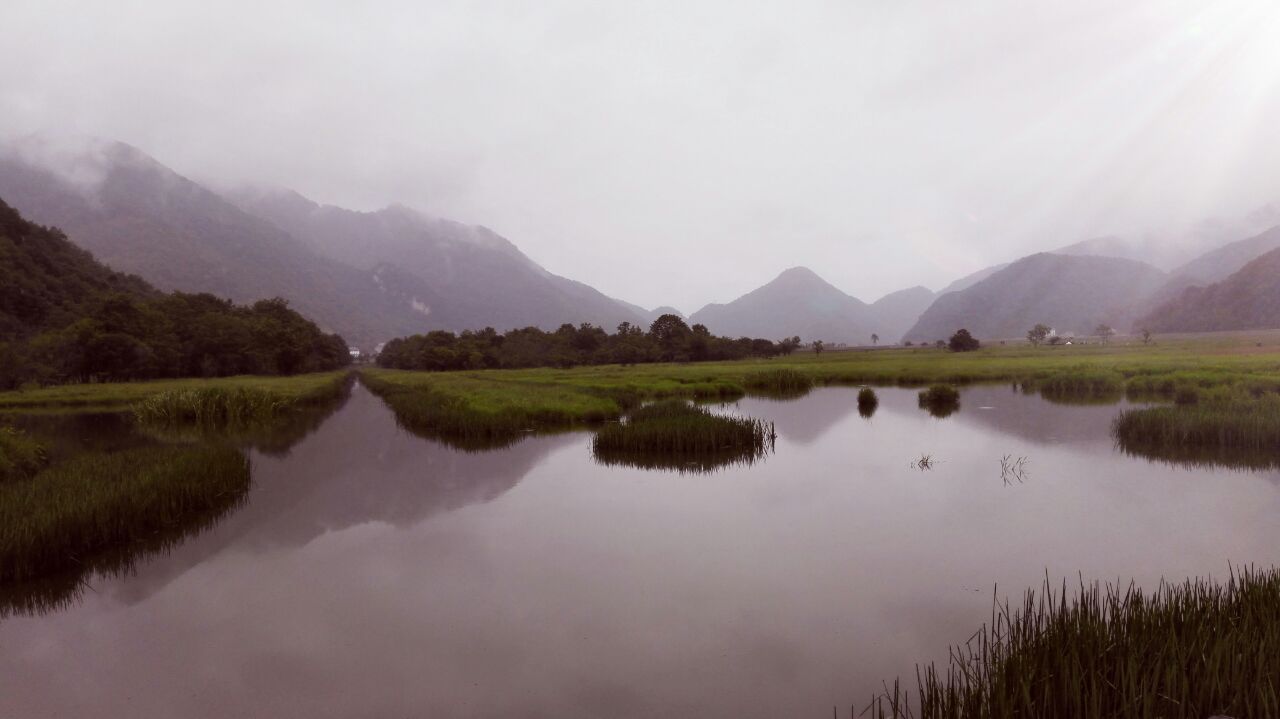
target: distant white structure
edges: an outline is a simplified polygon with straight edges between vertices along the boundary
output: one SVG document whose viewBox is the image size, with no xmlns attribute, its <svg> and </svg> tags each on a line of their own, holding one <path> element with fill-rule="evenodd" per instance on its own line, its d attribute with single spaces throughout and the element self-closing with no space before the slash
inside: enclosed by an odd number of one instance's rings
<svg viewBox="0 0 1280 719">
<path fill-rule="evenodd" d="M 361 356 L 361 351 L 356 348 L 348 348 L 349 355 L 352 360 L 359 360 Z"/>
</svg>

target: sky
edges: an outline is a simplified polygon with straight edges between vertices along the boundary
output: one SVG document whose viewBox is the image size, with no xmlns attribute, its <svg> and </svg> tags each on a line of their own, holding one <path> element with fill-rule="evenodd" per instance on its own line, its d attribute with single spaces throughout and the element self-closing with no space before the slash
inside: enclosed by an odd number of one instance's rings
<svg viewBox="0 0 1280 719">
<path fill-rule="evenodd" d="M 807 265 L 841 289 L 866 301 L 915 284 L 938 287 L 988 265 L 1103 234 L 1179 243 L 1197 222 L 1242 216 L 1280 198 L 1280 6 L 1270 0 L 1202 1 L 753 2 L 749 0 L 472 2 L 5 1 L 0 4 L 0 134 L 79 133 L 130 142 L 187 177 L 223 186 L 239 183 L 292 188 L 317 201 L 369 211 L 397 201 L 439 216 L 491 227 L 550 270 L 644 306 L 673 305 L 686 312 L 748 292 L 790 266 Z"/>
</svg>

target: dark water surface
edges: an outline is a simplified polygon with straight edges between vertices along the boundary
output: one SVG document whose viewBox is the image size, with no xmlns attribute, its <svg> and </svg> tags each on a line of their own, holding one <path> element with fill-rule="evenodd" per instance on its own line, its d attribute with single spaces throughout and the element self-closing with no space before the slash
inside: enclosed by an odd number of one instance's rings
<svg viewBox="0 0 1280 719">
<path fill-rule="evenodd" d="M 965 389 L 960 413 L 938 420 L 917 407 L 913 390 L 879 389 L 880 407 L 870 420 L 858 415 L 855 388 L 827 388 L 790 402 L 748 399 L 726 409 L 777 423 L 777 450 L 760 463 L 700 475 L 602 466 L 592 460 L 588 432 L 530 438 L 506 450 L 468 454 L 402 431 L 380 401 L 358 386 L 345 406 L 291 447 L 252 452 L 254 484 L 245 507 L 167 554 L 140 561 L 132 577 L 98 578 L 65 610 L 0 620 L 0 717 L 826 717 L 834 705 L 864 704 L 886 679 L 913 677 L 916 662 L 945 658 L 948 644 L 965 641 L 990 614 L 993 586 L 1015 595 L 1050 578 L 1156 581 L 1227 572 L 1228 562 L 1273 564 L 1280 549 L 1280 482 L 1276 474 L 1171 466 L 1126 456 L 1114 448 L 1108 427 L 1119 406 L 1060 406 L 998 386 Z M 1001 476 L 1000 459 L 1026 457 L 1022 479 Z M 932 470 L 912 468 L 922 454 L 932 455 Z"/>
</svg>

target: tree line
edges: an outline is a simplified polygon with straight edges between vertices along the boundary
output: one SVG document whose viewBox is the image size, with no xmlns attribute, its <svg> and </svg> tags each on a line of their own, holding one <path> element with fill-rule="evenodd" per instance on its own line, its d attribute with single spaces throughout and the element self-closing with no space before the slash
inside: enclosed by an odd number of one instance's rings
<svg viewBox="0 0 1280 719">
<path fill-rule="evenodd" d="M 38 334 L 24 341 L 0 343 L 0 388 L 12 389 L 30 381 L 39 384 L 96 381 L 121 381 L 162 378 L 231 376 L 242 374 L 281 375 L 330 370 L 344 366 L 351 361 L 345 341 L 340 336 L 322 333 L 315 324 L 290 308 L 284 299 L 261 300 L 249 306 L 239 306 L 208 294 L 175 293 L 147 301 L 121 294 L 107 296 L 85 315 L 66 326 Z"/>
<path fill-rule="evenodd" d="M 778 341 L 744 337 L 736 339 L 712 335 L 705 325 L 696 324 L 691 327 L 677 314 L 665 314 L 654 321 L 647 329 L 624 321 L 613 334 L 588 322 L 580 325 L 564 324 L 552 332 L 530 327 L 499 333 L 492 328 L 459 333 L 436 331 L 392 340 L 378 353 L 377 364 L 387 368 L 437 371 L 494 368 L 570 367 L 583 365 L 713 361 L 788 355 L 800 346 L 800 337 L 793 337 Z"/>
<path fill-rule="evenodd" d="M 32 382 L 40 384 L 256 374 L 287 374 L 334 369 L 350 362 L 347 345 L 339 336 L 325 333 L 278 298 L 243 306 L 207 294 L 161 293 L 139 278 L 114 272 L 68 240 L 60 231 L 30 223 L 0 200 L 0 389 L 13 389 Z"/>
</svg>

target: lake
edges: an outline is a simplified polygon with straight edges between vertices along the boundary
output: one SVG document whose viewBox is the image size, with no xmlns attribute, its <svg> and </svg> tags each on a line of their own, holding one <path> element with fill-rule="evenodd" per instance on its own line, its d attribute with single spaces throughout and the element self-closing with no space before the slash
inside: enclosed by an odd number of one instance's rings
<svg viewBox="0 0 1280 719">
<path fill-rule="evenodd" d="M 863 707 L 887 679 L 914 680 L 916 663 L 946 659 L 948 645 L 963 642 L 991 615 L 993 593 L 1015 596 L 1046 581 L 1135 580 L 1145 586 L 1195 575 L 1224 576 L 1232 563 L 1273 564 L 1280 544 L 1280 473 L 1176 465 L 1128 456 L 1115 447 L 1109 425 L 1123 405 L 1062 405 L 996 385 L 964 388 L 959 412 L 939 420 L 918 407 L 914 389 L 878 389 L 879 408 L 870 419 L 859 416 L 855 388 L 822 388 L 794 401 L 747 398 L 719 409 L 775 422 L 777 446 L 764 460 L 703 473 L 606 466 L 593 460 L 589 431 L 529 437 L 507 449 L 468 453 L 403 431 L 381 401 L 358 385 L 340 408 L 286 439 L 251 449 L 253 484 L 247 500 L 212 526 L 161 554 L 141 558 L 127 576 L 93 576 L 59 606 L 0 620 L 0 716 L 7 717 L 736 717 L 829 716 L 833 705 Z M 138 441 L 118 418 L 45 418 L 26 420 L 74 445 Z"/>
</svg>

